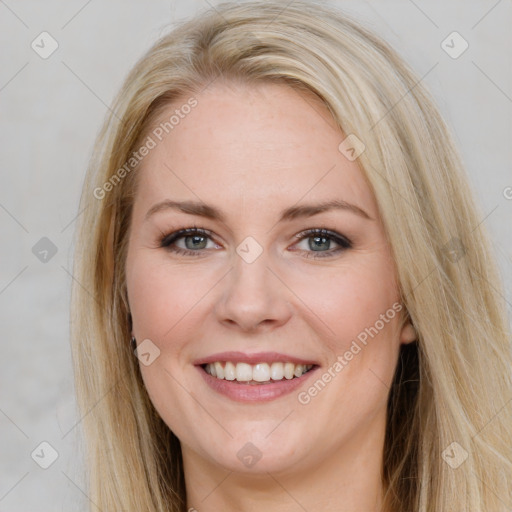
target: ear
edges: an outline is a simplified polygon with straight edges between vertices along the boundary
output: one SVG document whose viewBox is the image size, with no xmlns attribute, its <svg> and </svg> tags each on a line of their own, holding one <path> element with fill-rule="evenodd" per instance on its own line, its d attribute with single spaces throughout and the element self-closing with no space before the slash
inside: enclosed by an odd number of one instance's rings
<svg viewBox="0 0 512 512">
<path fill-rule="evenodd" d="M 414 327 L 408 319 L 402 328 L 400 334 L 400 343 L 403 344 L 408 344 L 414 341 L 416 341 L 418 336 L 416 331 Z"/>
</svg>

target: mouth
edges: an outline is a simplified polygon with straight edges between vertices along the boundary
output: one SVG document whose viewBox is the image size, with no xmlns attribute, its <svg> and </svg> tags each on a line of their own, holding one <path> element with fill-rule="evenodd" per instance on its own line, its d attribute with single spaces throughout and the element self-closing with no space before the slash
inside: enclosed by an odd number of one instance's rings
<svg viewBox="0 0 512 512">
<path fill-rule="evenodd" d="M 230 361 L 218 361 L 201 365 L 201 368 L 209 375 L 219 380 L 230 381 L 237 384 L 254 385 L 266 385 L 285 380 L 291 380 L 299 378 L 313 369 L 317 365 L 309 364 L 296 364 L 292 362 L 281 362 L 249 364 L 249 363 Z"/>
<path fill-rule="evenodd" d="M 317 372 L 320 366 L 310 361 L 270 353 L 249 355 L 231 352 L 209 357 L 205 360 L 196 361 L 195 365 L 204 381 L 210 389 L 214 391 L 216 396 L 220 395 L 234 401 L 247 403 L 266 402 L 291 394 L 296 389 L 305 385 Z"/>
</svg>

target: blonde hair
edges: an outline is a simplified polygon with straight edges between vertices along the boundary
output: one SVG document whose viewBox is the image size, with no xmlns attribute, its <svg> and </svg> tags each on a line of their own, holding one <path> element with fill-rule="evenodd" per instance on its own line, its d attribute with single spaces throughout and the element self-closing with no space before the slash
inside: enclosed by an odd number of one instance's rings
<svg viewBox="0 0 512 512">
<path fill-rule="evenodd" d="M 500 279 L 489 240 L 469 189 L 460 155 L 430 95 L 393 49 L 354 19 L 316 3 L 297 0 L 289 5 L 275 1 L 223 4 L 188 21 L 157 41 L 129 73 L 99 134 L 83 188 L 76 242 L 72 299 L 72 351 L 78 401 L 87 448 L 88 490 L 91 501 L 102 510 L 185 511 L 186 500 L 180 443 L 156 412 L 144 387 L 137 361 L 130 348 L 131 322 L 125 282 L 125 261 L 138 164 L 125 167 L 166 106 L 179 99 L 185 101 L 218 79 L 250 83 L 274 82 L 313 92 L 324 103 L 345 135 L 355 135 L 366 147 L 357 160 L 374 193 L 392 250 L 402 299 L 419 336 L 414 344 L 402 347 L 388 406 L 388 420 L 382 469 L 386 509 L 395 512 L 508 512 L 512 506 L 512 425 L 511 338 Z"/>
</svg>

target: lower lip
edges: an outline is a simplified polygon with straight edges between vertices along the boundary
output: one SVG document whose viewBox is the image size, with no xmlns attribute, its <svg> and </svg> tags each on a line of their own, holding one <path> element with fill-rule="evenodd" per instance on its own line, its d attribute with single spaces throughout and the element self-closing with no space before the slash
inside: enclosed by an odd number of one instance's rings
<svg viewBox="0 0 512 512">
<path fill-rule="evenodd" d="M 223 379 L 219 379 L 208 374 L 201 366 L 197 367 L 206 383 L 215 391 L 233 400 L 241 402 L 263 402 L 273 400 L 285 395 L 289 394 L 306 382 L 316 371 L 319 367 L 314 367 L 303 375 L 289 380 L 285 379 L 271 383 L 250 385 L 236 381 L 230 381 Z"/>
</svg>

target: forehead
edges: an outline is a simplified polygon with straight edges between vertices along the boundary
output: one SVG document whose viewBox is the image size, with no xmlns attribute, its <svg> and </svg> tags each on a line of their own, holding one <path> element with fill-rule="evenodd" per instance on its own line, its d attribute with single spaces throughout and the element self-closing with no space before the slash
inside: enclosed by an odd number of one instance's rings
<svg viewBox="0 0 512 512">
<path fill-rule="evenodd" d="M 202 200 L 222 206 L 235 205 L 237 200 L 258 208 L 281 209 L 284 204 L 288 206 L 301 200 L 310 201 L 341 198 L 363 207 L 373 216 L 377 216 L 376 205 L 370 188 L 356 162 L 349 161 L 337 148 L 345 136 L 337 126 L 326 106 L 312 93 L 297 90 L 283 84 L 262 83 L 257 85 L 235 84 L 215 84 L 194 97 L 197 102 L 193 108 L 182 108 L 190 98 L 186 96 L 168 105 L 156 122 L 155 128 L 166 122 L 168 134 L 164 132 L 160 141 L 150 133 L 157 144 L 144 159 L 140 171 L 137 199 L 149 206 L 154 202 L 166 199 Z M 174 123 L 169 123 L 172 115 Z"/>
</svg>

